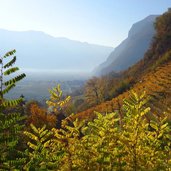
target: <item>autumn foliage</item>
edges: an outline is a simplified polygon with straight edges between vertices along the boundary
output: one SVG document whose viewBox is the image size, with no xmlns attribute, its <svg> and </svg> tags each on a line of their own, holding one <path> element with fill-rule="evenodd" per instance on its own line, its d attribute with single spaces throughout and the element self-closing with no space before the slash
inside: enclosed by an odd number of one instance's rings
<svg viewBox="0 0 171 171">
<path fill-rule="evenodd" d="M 123 115 L 121 110 L 120 110 L 124 99 L 129 97 L 130 90 L 134 90 L 136 92 L 141 93 L 144 91 L 151 96 L 151 100 L 150 100 L 149 104 L 152 110 L 161 112 L 162 111 L 167 111 L 170 106 L 171 98 L 170 100 L 171 94 L 171 35 L 171 12 L 170 10 L 158 17 L 155 24 L 156 32 L 151 45 L 145 55 L 144 58 L 134 65 L 126 70 L 116 75 L 116 73 L 112 79 L 110 74 L 100 78 L 96 78 L 96 80 L 106 80 L 104 81 L 107 85 L 107 93 L 104 94 L 108 97 L 104 97 L 101 92 L 101 99 L 104 100 L 99 103 L 94 103 L 92 106 L 89 101 L 90 107 L 85 110 L 79 111 L 75 117 L 82 119 L 91 119 L 95 117 L 94 112 L 95 111 L 104 113 L 109 112 L 118 111 L 120 117 L 122 120 Z M 92 96 L 91 95 L 91 102 L 97 99 Z M 92 91 L 89 87 L 89 90 L 92 95 Z M 87 82 L 92 82 L 93 78 Z M 101 84 L 101 88 L 105 86 Z M 97 92 L 101 90 L 99 88 Z"/>
<path fill-rule="evenodd" d="M 46 123 L 47 127 L 48 128 L 52 128 L 56 126 L 56 116 L 52 114 L 48 114 L 46 109 L 44 109 L 38 106 L 38 104 L 34 104 L 34 103 L 30 105 L 30 109 L 28 118 L 27 119 L 27 125 L 33 124 L 37 127 L 43 127 Z"/>
<path fill-rule="evenodd" d="M 91 170 L 91 171 L 95 170 L 99 171 L 106 170 L 168 170 L 171 166 L 170 139 L 171 141 L 170 131 L 170 127 L 167 122 L 167 116 L 163 113 L 161 117 L 155 116 L 155 120 L 148 121 L 145 116 L 150 113 L 150 108 L 145 106 L 149 98 L 144 93 L 139 96 L 135 93 L 133 91 L 129 99 L 124 100 L 122 108 L 124 114 L 122 126 L 120 125 L 117 113 L 110 113 L 106 114 L 96 113 L 96 118 L 86 124 L 85 121 L 81 121 L 75 120 L 71 126 L 65 119 L 60 129 L 53 128 L 52 130 L 47 130 L 45 126 L 42 128 L 37 128 L 31 124 L 32 132 L 25 131 L 24 134 L 31 140 L 27 142 L 29 152 L 27 157 L 27 161 L 23 167 L 24 169 L 32 169 L 30 168 L 49 170 L 68 170 L 66 171 L 77 170 L 84 171 Z"/>
<path fill-rule="evenodd" d="M 67 109 L 71 96 L 63 97 L 59 84 L 50 90 L 50 98 L 46 101 L 47 107 L 43 107 L 34 101 L 23 105 L 23 98 L 11 100 L 5 99 L 3 95 L 9 92 L 15 85 L 19 81 L 26 76 L 23 74 L 4 82 L 1 79 L 0 86 L 0 170 L 34 170 L 32 171 L 43 170 L 76 171 L 141 171 L 146 170 L 153 171 L 169 171 L 171 167 L 171 114 L 170 116 L 171 108 L 171 10 L 156 19 L 156 33 L 153 42 L 143 59 L 126 71 L 117 74 L 113 77 L 110 75 L 99 78 L 95 77 L 89 80 L 85 86 L 85 98 L 81 104 L 86 106 L 84 111 L 66 117 Z M 17 71 L 17 67 L 11 68 L 17 58 L 14 56 L 11 61 L 4 65 L 1 65 L 1 78 Z M 3 60 L 15 54 L 15 50 L 9 52 L 1 58 L 0 64 L 3 64 Z M 16 107 L 15 111 L 21 111 L 21 113 L 11 112 L 12 107 Z M 59 121 L 59 117 L 63 115 L 65 117 Z M 17 107 L 22 107 L 22 110 L 18 110 Z"/>
</svg>

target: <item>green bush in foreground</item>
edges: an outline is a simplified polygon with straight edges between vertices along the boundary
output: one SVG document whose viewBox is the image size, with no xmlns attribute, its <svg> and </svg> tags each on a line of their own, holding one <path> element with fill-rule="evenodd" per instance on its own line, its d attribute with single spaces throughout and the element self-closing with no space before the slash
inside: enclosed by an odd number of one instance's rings
<svg viewBox="0 0 171 171">
<path fill-rule="evenodd" d="M 32 124 L 33 132 L 24 132 L 30 139 L 28 146 L 29 153 L 27 161 L 29 162 L 24 166 L 25 170 L 62 170 L 67 171 L 76 170 L 80 171 L 95 170 L 99 171 L 106 170 L 132 170 L 136 171 L 143 170 L 169 170 L 171 161 L 170 144 L 171 141 L 170 128 L 167 122 L 167 117 L 163 114 L 159 115 L 162 117 L 157 117 L 152 121 L 147 121 L 146 115 L 150 113 L 150 108 L 146 107 L 147 99 L 144 93 L 140 97 L 136 93 L 132 92 L 130 99 L 124 101 L 123 109 L 125 118 L 124 116 L 122 127 L 119 124 L 117 113 L 112 113 L 103 115 L 97 112 L 97 118 L 87 124 L 83 122 L 76 120 L 71 124 L 64 120 L 61 129 L 45 130 L 45 127 L 36 129 Z"/>
<path fill-rule="evenodd" d="M 25 160 L 22 156 L 25 155 L 18 149 L 19 139 L 21 135 L 21 132 L 23 125 L 19 123 L 25 118 L 18 113 L 7 113 L 9 114 L 4 113 L 5 109 L 8 109 L 8 107 L 14 107 L 18 105 L 22 102 L 23 99 L 21 98 L 10 100 L 5 99 L 5 97 L 4 97 L 11 89 L 15 87 L 16 83 L 21 80 L 25 77 L 24 73 L 11 78 L 11 74 L 12 74 L 19 70 L 19 68 L 13 66 L 16 61 L 15 50 L 11 50 L 13 51 L 10 51 L 0 58 L 0 170 L 12 170 L 15 168 L 21 168 L 23 162 L 24 164 Z M 12 56 L 12 59 L 5 63 L 4 61 L 8 58 L 10 59 Z M 10 77 L 8 80 L 9 75 Z"/>
</svg>

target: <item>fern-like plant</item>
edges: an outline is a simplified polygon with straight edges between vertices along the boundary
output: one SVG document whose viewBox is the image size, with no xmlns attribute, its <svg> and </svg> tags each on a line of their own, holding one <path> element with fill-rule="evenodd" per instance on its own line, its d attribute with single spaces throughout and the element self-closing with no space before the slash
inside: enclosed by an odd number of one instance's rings
<svg viewBox="0 0 171 171">
<path fill-rule="evenodd" d="M 16 60 L 16 56 L 14 56 L 14 55 L 16 51 L 12 50 L 0 58 L 0 169 L 5 170 L 10 170 L 10 169 L 14 170 L 15 168 L 19 168 L 23 165 L 20 164 L 23 163 L 25 159 L 22 157 L 22 153 L 17 149 L 18 141 L 19 143 L 20 134 L 22 127 L 21 121 L 25 118 L 24 117 L 17 113 L 8 113 L 4 114 L 3 111 L 10 107 L 18 105 L 24 99 L 20 98 L 11 100 L 6 99 L 5 96 L 11 89 L 15 87 L 16 83 L 25 77 L 24 73 L 17 76 L 13 77 L 8 80 L 7 79 L 6 77 L 9 76 L 19 70 L 19 68 L 17 67 L 13 67 L 14 64 Z M 6 63 L 4 63 L 4 60 L 8 60 L 6 59 L 9 58 L 11 57 L 13 58 Z"/>
<path fill-rule="evenodd" d="M 87 162 L 87 168 L 92 168 L 89 170 L 116 170 L 120 167 L 120 171 L 125 162 L 126 161 L 121 161 L 120 158 L 123 154 L 121 152 L 122 147 L 119 142 L 120 134 L 119 122 L 119 118 L 117 117 L 116 113 L 111 113 L 104 115 L 97 113 L 96 112 L 97 118 L 87 124 L 89 125 L 83 129 L 84 135 L 83 139 L 82 137 L 82 142 L 86 148 L 87 153 L 92 154 L 85 157 L 87 158 L 83 160 Z"/>
<path fill-rule="evenodd" d="M 152 170 L 169 170 L 171 167 L 171 155 L 170 151 L 171 131 L 170 127 L 165 116 L 161 117 L 157 117 L 151 121 L 147 120 L 146 115 L 151 112 L 149 107 L 146 107 L 146 103 L 148 102 L 148 98 L 145 93 L 139 96 L 134 92 L 132 92 L 129 99 L 124 100 L 123 111 L 123 120 L 122 127 L 120 127 L 117 113 L 102 114 L 96 113 L 96 118 L 86 124 L 84 121 L 80 121 L 77 119 L 71 123 L 70 117 L 64 120 L 63 121 L 60 129 L 53 128 L 52 130 L 47 130 L 45 126 L 42 128 L 37 128 L 31 124 L 32 132 L 23 132 L 29 138 L 27 155 L 28 155 L 27 163 L 24 168 L 26 170 L 48 170 L 71 171 L 83 171 L 85 170 L 90 171 L 94 170 L 101 171 L 116 170 L 120 171 L 125 170 L 135 171 Z"/>
<path fill-rule="evenodd" d="M 64 99 L 62 99 L 62 91 L 59 84 L 55 87 L 51 89 L 53 90 L 49 90 L 50 95 L 50 99 L 46 101 L 47 104 L 49 108 L 51 108 L 53 112 L 57 115 L 58 114 L 65 108 L 66 108 L 68 102 L 69 102 L 71 98 L 72 97 L 68 96 Z"/>
<path fill-rule="evenodd" d="M 0 113 L 0 169 L 7 170 L 16 168 L 20 168 L 25 161 L 24 156 L 23 158 L 24 154 L 18 149 L 18 145 L 21 134 L 21 129 L 22 131 L 23 126 L 21 123 L 24 118 L 25 117 L 19 116 L 21 115 L 17 113 L 7 114 Z"/>
<path fill-rule="evenodd" d="M 57 129 L 53 128 L 52 130 L 54 133 L 54 141 L 55 143 L 60 145 L 60 150 L 63 151 L 63 156 L 61 159 L 60 166 L 59 170 L 66 170 L 68 171 L 77 170 L 79 171 L 81 167 L 82 170 L 84 170 L 84 161 L 86 158 L 85 152 L 86 152 L 84 147 L 81 141 L 81 132 L 83 125 L 84 127 L 84 122 L 80 122 L 77 119 L 70 125 L 69 121 L 63 120 L 62 124 L 61 129 Z"/>
<path fill-rule="evenodd" d="M 11 50 L 13 51 L 10 51 L 0 58 L 0 66 L 1 64 L 0 71 L 0 107 L 1 109 L 7 107 L 11 106 L 15 106 L 19 104 L 23 99 L 21 98 L 16 99 L 12 100 L 8 100 L 4 98 L 5 94 L 7 94 L 11 89 L 15 87 L 17 82 L 23 79 L 26 75 L 23 73 L 14 77 L 13 77 L 8 80 L 7 81 L 7 76 L 11 76 L 11 74 L 12 74 L 19 70 L 19 68 L 17 67 L 13 67 L 16 61 L 16 56 L 14 56 L 16 50 Z M 6 63 L 4 63 L 4 60 L 8 60 L 6 59 L 9 58 L 12 57 L 12 59 Z"/>
<path fill-rule="evenodd" d="M 139 96 L 134 92 L 132 92 L 129 99 L 124 100 L 123 110 L 124 109 L 126 115 L 124 119 L 123 129 L 120 135 L 120 141 L 123 146 L 123 151 L 126 155 L 121 159 L 126 161 L 127 165 L 125 166 L 124 170 L 136 170 L 134 171 L 143 170 L 166 170 L 170 167 L 168 163 L 170 146 L 170 128 L 163 113 L 163 118 L 156 118 L 156 120 L 147 121 L 146 116 L 150 112 L 150 108 L 145 106 L 148 100 L 145 93 Z"/>
<path fill-rule="evenodd" d="M 33 124 L 29 125 L 31 126 L 32 131 L 28 132 L 29 131 L 24 131 L 24 133 L 29 139 L 27 143 L 28 147 L 26 152 L 27 156 L 27 161 L 24 167 L 24 170 L 53 170 L 57 169 L 60 161 L 60 159 L 63 153 L 57 149 L 58 145 L 57 143 L 54 143 L 53 136 L 53 132 L 47 129 L 45 125 L 41 128 L 36 128 Z"/>
</svg>

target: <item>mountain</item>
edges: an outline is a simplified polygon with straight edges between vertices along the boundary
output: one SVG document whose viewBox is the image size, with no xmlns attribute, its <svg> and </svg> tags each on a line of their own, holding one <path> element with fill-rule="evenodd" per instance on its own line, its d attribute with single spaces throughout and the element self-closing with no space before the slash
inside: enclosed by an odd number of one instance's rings
<svg viewBox="0 0 171 171">
<path fill-rule="evenodd" d="M 171 94 L 171 8 L 167 12 L 160 16 L 156 20 L 155 27 L 156 31 L 151 44 L 148 49 L 145 53 L 143 58 L 123 72 L 120 72 L 120 79 L 114 80 L 112 84 L 110 84 L 113 89 L 114 86 L 115 91 L 123 89 L 119 94 L 113 96 L 113 98 L 109 100 L 109 99 L 101 103 L 76 114 L 73 118 L 87 119 L 91 119 L 95 117 L 95 111 L 102 113 L 108 113 L 116 111 L 122 121 L 123 115 L 121 107 L 124 99 L 129 97 L 129 96 L 132 91 L 141 94 L 145 92 L 149 98 L 148 105 L 154 113 L 159 112 L 161 115 L 156 117 L 164 116 L 163 113 L 164 110 L 168 116 L 169 123 L 171 120 L 170 114 Z M 148 119 L 155 118 L 149 115 L 145 117 Z M 123 83 L 125 83 L 130 86 L 123 87 Z M 104 85 L 108 84 L 107 80 Z M 111 91 L 108 87 L 107 91 Z"/>
<path fill-rule="evenodd" d="M 117 47 L 115 49 L 109 56 L 106 61 L 99 65 L 94 71 L 95 75 L 104 75 L 112 71 L 119 72 L 119 71 L 127 69 L 129 67 L 134 64 L 142 58 L 143 58 L 144 54 L 149 47 L 150 44 L 152 40 L 153 35 L 155 34 L 154 23 L 157 16 L 158 15 L 150 15 L 144 19 L 134 24 L 133 25 L 128 34 L 128 37 Z"/>
<path fill-rule="evenodd" d="M 76 41 L 70 40 L 66 38 L 56 38 L 42 32 L 36 31 L 11 31 L 0 29 L 0 35 L 1 55 L 12 49 L 17 49 L 17 63 L 21 68 L 28 69 L 33 69 L 56 70 L 69 71 L 73 70 L 75 71 L 79 70 L 84 71 L 91 71 L 94 67 L 98 65 L 110 54 L 113 49 L 112 47 L 108 47 Z"/>
</svg>

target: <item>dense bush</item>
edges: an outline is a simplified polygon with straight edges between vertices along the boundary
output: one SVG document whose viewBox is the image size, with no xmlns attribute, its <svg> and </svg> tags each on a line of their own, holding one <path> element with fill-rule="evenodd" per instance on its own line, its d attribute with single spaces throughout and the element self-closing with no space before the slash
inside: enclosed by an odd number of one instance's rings
<svg viewBox="0 0 171 171">
<path fill-rule="evenodd" d="M 76 119 L 72 124 L 65 120 L 64 120 L 60 129 L 53 128 L 52 130 L 45 129 L 45 125 L 43 128 L 37 128 L 31 124 L 32 130 L 31 132 L 24 131 L 24 133 L 29 139 L 27 150 L 27 163 L 22 167 L 26 170 L 64 170 L 68 171 L 73 170 L 79 170 L 83 171 L 92 170 L 148 170 L 168 170 L 171 166 L 170 142 L 171 138 L 170 131 L 170 127 L 167 122 L 166 114 L 164 113 L 158 117 L 156 116 L 154 120 L 149 121 L 145 118 L 150 112 L 150 108 L 145 106 L 148 100 L 144 93 L 140 96 L 133 92 L 131 96 L 128 100 L 124 100 L 123 110 L 124 114 L 122 125 L 120 125 L 117 112 L 103 115 L 99 113 L 96 113 L 97 117 L 92 121 L 85 123 Z"/>
</svg>

